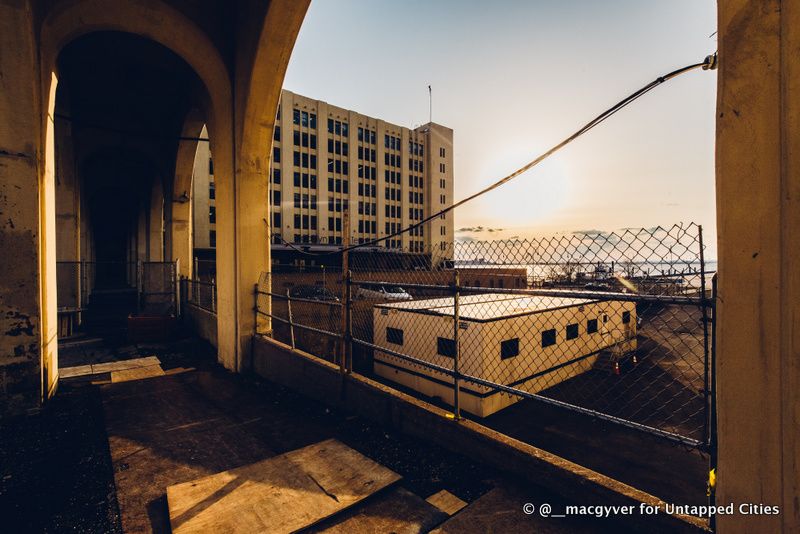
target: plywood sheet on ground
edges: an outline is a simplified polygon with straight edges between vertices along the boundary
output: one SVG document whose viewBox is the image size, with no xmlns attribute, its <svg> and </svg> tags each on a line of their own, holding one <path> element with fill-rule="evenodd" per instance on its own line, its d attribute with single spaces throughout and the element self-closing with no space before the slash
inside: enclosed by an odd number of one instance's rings
<svg viewBox="0 0 800 534">
<path fill-rule="evenodd" d="M 61 379 L 113 372 L 144 367 L 159 366 L 161 362 L 156 356 L 149 356 L 147 357 L 109 362 L 68 367 L 59 369 L 59 375 Z"/>
<path fill-rule="evenodd" d="M 148 357 L 125 360 L 96 364 L 92 364 L 92 373 L 96 374 L 131 369 L 139 367 L 146 367 L 156 365 L 160 365 L 160 360 L 155 356 L 148 356 Z"/>
<path fill-rule="evenodd" d="M 218 532 L 261 532 L 288 533 L 310 526 L 361 501 L 365 498 L 399 480 L 400 476 L 336 440 L 331 439 L 252 464 L 167 488 L 167 494 L 171 526 L 175 534 Z"/>
<path fill-rule="evenodd" d="M 448 491 L 446 490 L 442 490 L 427 498 L 426 501 L 448 515 L 453 515 L 467 505 L 467 503 Z"/>
<path fill-rule="evenodd" d="M 151 365 L 153 366 L 140 367 L 116 371 L 111 372 L 111 382 L 122 382 L 166 375 L 160 365 Z"/>
<path fill-rule="evenodd" d="M 508 486 L 494 488 L 479 498 L 434 530 L 429 534 L 462 534 L 466 532 L 494 532 L 506 534 L 528 534 L 532 532 L 539 534 L 594 534 L 598 532 L 626 532 L 617 525 L 607 522 L 598 526 L 596 518 L 590 516 L 540 517 L 538 505 L 543 504 L 537 497 L 538 491 Z M 523 506 L 529 502 L 534 503 L 535 513 L 529 515 L 523 512 Z M 555 503 L 552 507 L 552 514 L 563 514 L 563 504 Z"/>
<path fill-rule="evenodd" d="M 376 533 L 415 534 L 426 533 L 450 517 L 413 493 L 401 487 L 397 487 L 375 496 L 309 530 L 307 534 L 371 534 Z"/>
</svg>

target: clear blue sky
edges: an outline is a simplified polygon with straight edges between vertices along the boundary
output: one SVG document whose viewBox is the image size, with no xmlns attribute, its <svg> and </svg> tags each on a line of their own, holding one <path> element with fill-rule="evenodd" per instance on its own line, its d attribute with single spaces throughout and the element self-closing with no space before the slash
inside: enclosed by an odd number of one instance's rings
<svg viewBox="0 0 800 534">
<path fill-rule="evenodd" d="M 428 84 L 433 86 L 433 120 L 455 129 L 455 193 L 457 200 L 491 183 L 550 147 L 616 101 L 665 72 L 699 61 L 716 48 L 716 3 L 702 0 L 560 1 L 380 0 L 313 0 L 295 47 L 285 81 L 286 89 L 409 127 L 428 121 Z M 578 230 L 649 226 L 695 221 L 705 226 L 713 240 L 715 221 L 714 180 L 714 121 L 716 73 L 697 70 L 661 86 L 546 162 L 503 188 L 459 209 L 455 228 L 481 226 L 505 229 L 494 238 Z M 462 232 L 456 236 L 489 237 Z"/>
</svg>

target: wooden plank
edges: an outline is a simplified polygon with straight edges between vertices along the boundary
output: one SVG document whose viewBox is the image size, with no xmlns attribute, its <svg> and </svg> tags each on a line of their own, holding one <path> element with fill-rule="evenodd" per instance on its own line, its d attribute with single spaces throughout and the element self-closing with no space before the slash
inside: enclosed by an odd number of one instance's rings
<svg viewBox="0 0 800 534">
<path fill-rule="evenodd" d="M 92 365 L 92 374 L 97 374 L 109 372 L 118 371 L 140 367 L 145 367 L 162 364 L 156 356 L 148 356 L 148 357 L 95 364 Z"/>
<path fill-rule="evenodd" d="M 175 534 L 215 532 L 264 532 L 287 533 L 310 526 L 356 503 L 399 480 L 400 476 L 334 439 L 330 439 L 313 445 L 255 463 L 185 483 L 167 487 L 167 494 L 171 526 Z"/>
<path fill-rule="evenodd" d="M 153 366 L 140 367 L 111 372 L 111 382 L 114 383 L 141 379 L 166 375 L 160 365 L 151 365 Z"/>
<path fill-rule="evenodd" d="M 93 374 L 91 365 L 83 365 L 77 366 L 63 368 L 59 369 L 59 377 L 63 379 L 81 376 L 84 376 Z"/>
<path fill-rule="evenodd" d="M 401 487 L 397 487 L 377 495 L 341 514 L 335 516 L 309 530 L 306 534 L 371 534 L 376 533 L 417 534 L 426 533 L 450 517 L 410 491 Z"/>
<path fill-rule="evenodd" d="M 445 513 L 451 516 L 458 512 L 467 505 L 467 503 L 446 490 L 442 490 L 427 498 L 426 501 Z"/>
</svg>

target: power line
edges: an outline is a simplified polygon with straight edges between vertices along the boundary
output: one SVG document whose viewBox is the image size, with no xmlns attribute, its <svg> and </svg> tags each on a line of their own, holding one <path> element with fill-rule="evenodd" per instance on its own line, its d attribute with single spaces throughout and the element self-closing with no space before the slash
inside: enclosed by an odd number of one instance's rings
<svg viewBox="0 0 800 534">
<path fill-rule="evenodd" d="M 314 256 L 325 256 L 347 252 L 358 248 L 372 246 L 387 240 L 394 238 L 421 226 L 473 200 L 502 186 L 537 165 L 550 156 L 603 122 L 617 112 L 658 86 L 680 75 L 697 68 L 708 70 L 716 69 L 718 59 L 716 51 L 714 54 L 707 56 L 703 62 L 686 66 L 659 77 L 626 97 L 594 118 L 574 133 L 542 154 L 516 170 L 485 188 L 407 227 L 385 236 L 370 241 L 349 246 L 337 251 L 318 253 L 307 252 L 280 238 L 283 243 L 303 254 Z"/>
</svg>

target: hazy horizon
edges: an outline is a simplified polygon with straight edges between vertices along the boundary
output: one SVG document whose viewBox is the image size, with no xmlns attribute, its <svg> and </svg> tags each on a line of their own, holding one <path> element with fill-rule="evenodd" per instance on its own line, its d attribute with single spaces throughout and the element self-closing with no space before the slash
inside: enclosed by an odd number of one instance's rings
<svg viewBox="0 0 800 534">
<path fill-rule="evenodd" d="M 389 3 L 361 0 L 313 0 L 302 27 L 286 74 L 285 89 L 411 128 L 428 120 L 428 84 L 433 87 L 433 121 L 454 128 L 455 200 L 459 200 L 502 177 L 549 148 L 615 102 L 664 73 L 701 60 L 716 49 L 716 4 L 709 2 L 566 1 L 562 2 L 498 1 L 489 7 L 483 2 L 450 0 Z M 657 88 L 548 160 L 499 189 L 456 210 L 456 237 L 502 238 L 584 230 L 605 230 L 695 222 L 705 226 L 708 244 L 715 241 L 714 160 L 714 123 L 716 72 L 695 70 Z"/>
</svg>

